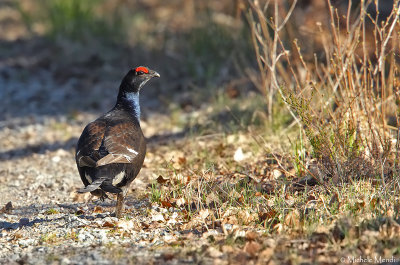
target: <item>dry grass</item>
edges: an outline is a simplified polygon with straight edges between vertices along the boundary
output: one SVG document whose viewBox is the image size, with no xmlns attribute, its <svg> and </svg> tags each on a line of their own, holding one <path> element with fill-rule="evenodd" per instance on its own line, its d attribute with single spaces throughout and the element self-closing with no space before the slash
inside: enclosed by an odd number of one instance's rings
<svg viewBox="0 0 400 265">
<path fill-rule="evenodd" d="M 125 42 L 133 47 L 145 46 L 152 51 L 165 52 L 179 67 L 165 66 L 165 72 L 172 84 L 179 78 L 181 88 L 192 96 L 184 98 L 180 90 L 176 94 L 181 101 L 169 104 L 172 127 L 189 128 L 190 134 L 165 146 L 151 144 L 147 164 L 160 169 L 146 195 L 154 205 L 167 209 L 162 225 L 171 230 L 201 231 L 212 246 L 222 251 L 232 251 L 239 261 L 241 252 L 246 252 L 254 263 L 338 263 L 343 258 L 375 256 L 385 258 L 400 256 L 399 195 L 398 138 L 399 70 L 399 10 L 397 4 L 385 21 L 366 12 L 369 3 L 337 9 L 328 1 L 324 2 L 325 20 L 313 20 L 314 36 L 303 37 L 304 28 L 298 19 L 302 14 L 299 5 L 301 1 L 235 1 L 235 8 L 227 11 L 231 1 L 185 2 L 181 11 L 193 20 L 182 21 L 179 16 L 170 16 L 177 7 L 157 8 L 154 1 L 139 3 L 142 7 L 158 11 L 151 13 L 152 21 L 146 24 L 141 13 L 135 13 L 133 21 L 98 21 L 104 5 L 93 11 L 82 4 L 72 14 L 89 25 L 93 33 L 127 23 L 132 31 L 143 29 L 137 37 Z M 47 33 L 53 36 L 64 35 L 80 39 L 85 32 L 77 32 L 55 19 Z M 56 6 L 60 1 L 46 2 L 49 7 L 65 13 L 72 8 Z M 248 91 L 250 80 L 258 88 L 257 101 Z M 43 242 L 55 240 L 53 234 L 43 236 Z M 249 42 L 253 45 L 255 60 L 249 54 Z M 318 50 L 304 40 L 312 39 Z M 212 230 L 223 232 L 218 236 L 213 236 Z M 122 12 L 116 5 L 111 10 Z M 262 96 L 264 101 L 262 107 L 259 100 Z"/>
<path fill-rule="evenodd" d="M 290 16 L 295 10 L 296 0 L 286 11 L 276 2 L 267 1 L 264 7 L 259 1 L 249 1 L 250 5 L 247 18 L 250 24 L 260 75 L 258 86 L 266 98 L 268 120 L 271 124 L 274 118 L 273 112 L 275 99 L 282 97 L 288 113 L 292 115 L 293 123 L 284 133 L 290 132 L 293 125 L 298 125 L 300 132 L 300 140 L 294 140 L 292 155 L 286 147 L 282 157 L 272 153 L 268 147 L 265 132 L 246 130 L 247 140 L 238 141 L 232 146 L 221 148 L 232 155 L 237 147 L 248 148 L 249 143 L 256 142 L 258 148 L 251 156 L 251 161 L 236 162 L 223 159 L 225 163 L 211 163 L 220 159 L 218 143 L 207 147 L 207 157 L 199 158 L 195 153 L 182 158 L 178 171 L 172 164 L 153 187 L 153 192 L 159 193 L 153 202 L 164 206 L 179 209 L 185 221 L 185 227 L 201 227 L 205 229 L 224 228 L 225 224 L 239 225 L 242 229 L 262 231 L 269 235 L 288 235 L 293 240 L 306 237 L 307 249 L 324 249 L 326 256 L 337 257 L 351 257 L 371 255 L 391 257 L 400 255 L 399 249 L 394 247 L 399 241 L 398 211 L 399 207 L 398 150 L 396 142 L 398 123 L 388 124 L 388 117 L 397 117 L 397 89 L 399 82 L 396 28 L 400 26 L 398 8 L 394 8 L 390 16 L 382 22 L 366 13 L 368 3 L 358 7 L 349 6 L 345 14 L 328 5 L 329 24 L 317 24 L 324 53 L 304 56 L 299 41 L 287 39 L 296 27 Z M 299 250 L 289 260 L 299 263 L 295 257 L 301 257 L 307 260 L 314 257 Z M 185 162 L 194 155 L 197 171 Z M 374 36 L 374 49 L 368 49 L 370 35 Z M 284 252 L 293 251 L 294 243 L 278 251 Z M 201 143 L 186 148 L 193 150 L 201 149 Z M 264 167 L 264 174 L 256 173 L 261 163 Z M 390 251 L 383 251 L 389 246 Z M 339 251 L 334 254 L 328 251 Z"/>
<path fill-rule="evenodd" d="M 332 6 L 328 6 L 330 21 L 328 25 L 319 24 L 325 59 L 320 60 L 321 55 L 314 54 L 314 61 L 306 61 L 296 40 L 293 41 L 293 52 L 289 53 L 285 45 L 288 41 L 280 32 L 284 30 L 285 22 L 290 21 L 291 9 L 287 12 L 287 16 L 283 22 L 271 21 L 263 14 L 263 8 L 268 10 L 268 6 L 262 7 L 256 0 L 250 11 L 252 24 L 254 44 L 257 52 L 262 80 L 272 80 L 270 84 L 264 84 L 270 97 L 280 92 L 296 121 L 308 138 L 314 156 L 317 160 L 321 174 L 318 178 L 331 178 L 336 183 L 340 180 L 365 176 L 390 175 L 394 169 L 396 153 L 392 141 L 397 132 L 397 128 L 387 124 L 387 116 L 397 116 L 395 88 L 399 77 L 396 51 L 395 47 L 399 46 L 394 28 L 399 27 L 398 8 L 394 10 L 384 23 L 380 23 L 366 13 L 366 4 L 356 8 L 349 5 L 347 13 L 343 14 Z M 367 27 L 370 31 L 372 27 L 375 38 L 375 51 L 371 55 L 367 49 Z M 277 69 L 289 69 L 284 76 L 277 72 Z M 275 19 L 278 14 L 278 4 L 274 3 Z M 271 50 L 284 52 L 266 53 Z M 270 31 L 274 32 L 272 39 Z M 257 14 L 255 19 L 253 13 Z"/>
</svg>

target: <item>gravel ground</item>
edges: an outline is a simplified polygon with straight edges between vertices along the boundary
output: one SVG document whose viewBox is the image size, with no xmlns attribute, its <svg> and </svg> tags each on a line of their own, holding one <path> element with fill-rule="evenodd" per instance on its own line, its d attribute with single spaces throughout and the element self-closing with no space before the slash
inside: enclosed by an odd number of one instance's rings
<svg viewBox="0 0 400 265">
<path fill-rule="evenodd" d="M 102 202 L 85 194 L 79 194 L 75 192 L 82 185 L 74 160 L 74 147 L 84 125 L 95 117 L 94 114 L 84 113 L 73 119 L 68 119 L 61 115 L 55 116 L 34 114 L 22 117 L 9 117 L 2 120 L 0 130 L 0 191 L 1 195 L 0 200 L 0 221 L 0 264 L 135 264 L 156 262 L 160 259 L 164 262 L 162 246 L 184 234 L 161 227 L 157 227 L 157 222 L 161 220 L 168 210 L 152 207 L 147 198 L 143 195 L 155 173 L 150 169 L 151 161 L 146 160 L 144 167 L 128 193 L 126 218 L 118 221 L 113 215 L 115 202 L 114 198 Z M 10 93 L 5 96 L 12 102 L 21 100 L 20 96 Z M 151 136 L 151 126 L 144 121 L 143 126 L 146 134 Z M 148 157 L 155 158 L 150 145 Z M 160 120 L 166 119 L 157 114 L 148 113 L 148 115 L 158 115 Z M 29 91 L 28 83 L 23 88 Z M 19 102 L 22 106 L 25 102 Z"/>
<path fill-rule="evenodd" d="M 170 118 L 155 95 L 159 92 L 157 83 L 149 84 L 149 89 L 142 92 L 142 128 L 148 140 L 148 150 L 143 168 L 131 186 L 127 196 L 125 217 L 119 220 L 114 217 L 115 197 L 103 202 L 86 194 L 79 194 L 75 191 L 82 185 L 75 163 L 74 156 L 76 142 L 86 124 L 111 107 L 115 100 L 118 83 L 109 76 L 98 73 L 103 77 L 92 84 L 91 93 L 98 96 L 104 93 L 104 97 L 88 97 L 86 89 L 76 89 L 89 83 L 90 75 L 83 75 L 72 82 L 60 82 L 55 73 L 49 70 L 40 70 L 40 74 L 30 74 L 21 79 L 21 69 L 13 64 L 3 63 L 8 60 L 0 59 L 0 194 L 0 264 L 242 264 L 253 256 L 242 250 L 234 250 L 229 246 L 224 246 L 224 252 L 209 245 L 210 238 L 221 238 L 228 233 L 243 238 L 245 234 L 242 227 L 229 224 L 214 229 L 198 230 L 202 225 L 187 225 L 182 219 L 183 214 L 172 208 L 161 208 L 149 202 L 150 183 L 164 170 L 163 164 L 174 161 L 183 156 L 180 146 L 185 145 L 184 132 L 180 128 L 172 126 Z M 203 220 L 194 220 L 190 223 L 202 224 Z"/>
<path fill-rule="evenodd" d="M 157 144 L 150 141 L 149 150 L 144 167 L 128 193 L 126 218 L 118 221 L 113 215 L 115 202 L 114 198 L 103 202 L 90 198 L 90 194 L 79 194 L 75 191 L 82 186 L 74 160 L 74 151 L 77 140 L 84 126 L 102 112 L 111 107 L 115 99 L 119 81 L 101 72 L 107 72 L 103 68 L 97 71 L 98 76 L 107 76 L 93 82 L 93 72 L 61 80 L 56 67 L 67 69 L 66 65 L 42 67 L 43 62 L 49 60 L 49 56 L 33 60 L 23 56 L 19 59 L 15 56 L 17 47 L 10 47 L 10 53 L 0 59 L 0 194 L 0 264 L 125 264 L 194 262 L 190 256 L 174 259 L 168 258 L 173 254 L 166 254 L 164 246 L 169 242 L 185 236 L 185 232 L 178 232 L 158 225 L 159 220 L 165 221 L 163 216 L 174 216 L 173 212 L 152 206 L 144 195 L 150 182 L 156 175 L 151 163 L 156 159 L 161 159 L 157 152 Z M 152 97 L 157 91 L 157 84 L 142 99 L 142 110 L 145 114 L 142 124 L 145 135 L 149 138 L 165 134 L 173 135 L 178 130 L 161 124 L 168 124 L 169 116 L 152 110 L 153 105 L 161 105 Z M 93 62 L 93 57 L 83 58 L 80 62 Z M 171 217 L 168 222 L 177 223 Z"/>
<path fill-rule="evenodd" d="M 179 150 L 173 150 L 169 147 L 183 135 L 183 130 L 172 125 L 168 109 L 164 104 L 166 91 L 174 91 L 182 85 L 178 82 L 152 81 L 141 94 L 142 128 L 148 140 L 148 150 L 144 166 L 128 192 L 126 217 L 119 220 L 113 217 L 115 198 L 102 202 L 85 194 L 75 193 L 82 185 L 75 163 L 74 156 L 76 142 L 86 124 L 112 107 L 115 101 L 120 80 L 132 63 L 132 58 L 141 65 L 152 60 L 151 68 L 158 70 L 157 65 L 165 64 L 171 67 L 177 63 L 166 58 L 146 55 L 143 51 L 124 47 L 103 51 L 60 41 L 56 45 L 36 36 L 26 37 L 28 33 L 18 17 L 13 0 L 0 2 L 0 103 L 0 264 L 174 264 L 213 263 L 217 260 L 227 260 L 227 254 L 206 246 L 208 234 L 222 234 L 222 230 L 199 231 L 185 227 L 173 209 L 160 208 L 151 204 L 148 199 L 149 185 L 158 175 L 165 161 L 170 161 Z M 234 228 L 230 225 L 224 228 L 225 232 Z"/>
</svg>

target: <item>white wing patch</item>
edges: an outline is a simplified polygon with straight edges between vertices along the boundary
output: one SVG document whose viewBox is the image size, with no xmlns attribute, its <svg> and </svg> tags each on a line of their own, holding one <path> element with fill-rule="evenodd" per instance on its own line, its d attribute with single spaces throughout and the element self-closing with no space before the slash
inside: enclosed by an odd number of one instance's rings
<svg viewBox="0 0 400 265">
<path fill-rule="evenodd" d="M 85 173 L 85 177 L 88 181 L 90 185 L 93 181 L 89 174 Z"/>
<path fill-rule="evenodd" d="M 127 155 L 123 155 L 123 157 L 125 157 L 130 163 L 131 161 L 131 157 Z"/>
<path fill-rule="evenodd" d="M 135 154 L 133 155 L 137 155 L 139 153 L 133 149 L 132 149 L 128 147 L 125 148 L 129 151 L 129 152 Z"/>
<path fill-rule="evenodd" d="M 122 182 L 125 176 L 125 171 L 120 172 L 122 173 L 117 174 L 114 178 L 112 182 L 112 185 L 115 186 Z"/>
</svg>

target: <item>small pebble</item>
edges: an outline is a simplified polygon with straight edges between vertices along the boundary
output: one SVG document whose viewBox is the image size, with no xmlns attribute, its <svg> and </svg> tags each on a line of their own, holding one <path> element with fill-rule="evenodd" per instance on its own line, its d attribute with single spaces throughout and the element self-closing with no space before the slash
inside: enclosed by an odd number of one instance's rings
<svg viewBox="0 0 400 265">
<path fill-rule="evenodd" d="M 33 245 L 35 241 L 34 239 L 22 239 L 24 240 L 19 240 L 18 243 L 21 247 L 26 247 L 30 245 Z"/>
<path fill-rule="evenodd" d="M 78 236 L 78 240 L 84 242 L 88 243 L 94 239 L 94 236 L 88 232 L 86 231 L 80 231 Z"/>
</svg>

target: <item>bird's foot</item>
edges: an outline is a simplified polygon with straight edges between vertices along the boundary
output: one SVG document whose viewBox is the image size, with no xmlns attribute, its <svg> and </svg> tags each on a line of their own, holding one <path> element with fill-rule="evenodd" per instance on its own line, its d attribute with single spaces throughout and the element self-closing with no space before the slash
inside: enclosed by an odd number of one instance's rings
<svg viewBox="0 0 400 265">
<path fill-rule="evenodd" d="M 91 192 L 91 194 L 95 196 L 100 198 L 101 201 L 104 201 L 106 199 L 110 199 L 104 191 L 100 189 L 97 189 Z"/>
</svg>

